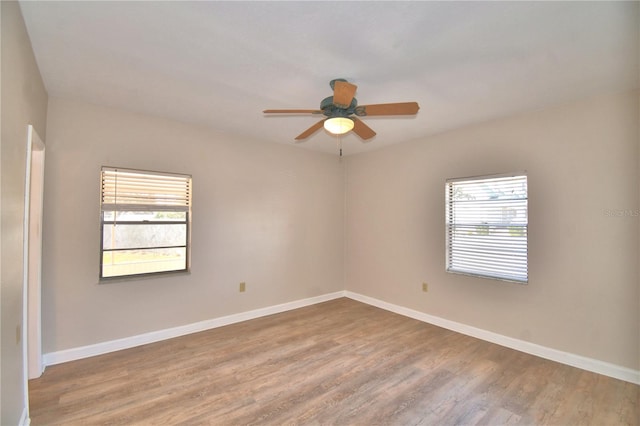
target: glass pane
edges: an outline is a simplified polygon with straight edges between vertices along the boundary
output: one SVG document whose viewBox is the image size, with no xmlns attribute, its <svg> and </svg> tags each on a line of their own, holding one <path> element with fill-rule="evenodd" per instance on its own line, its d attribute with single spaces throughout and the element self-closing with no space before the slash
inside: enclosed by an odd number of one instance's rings
<svg viewBox="0 0 640 426">
<path fill-rule="evenodd" d="M 103 249 L 143 248 L 154 247 L 179 246 L 181 245 L 186 246 L 187 236 L 187 228 L 186 224 L 150 224 L 121 224 L 111 225 L 105 224 L 103 228 Z"/>
<path fill-rule="evenodd" d="M 528 208 L 526 175 L 513 177 L 481 178 L 464 181 L 447 182 L 447 195 L 446 216 L 448 228 L 447 253 L 447 270 L 475 275 L 521 282 L 527 282 L 528 276 L 527 259 L 528 255 L 527 240 Z"/>
<path fill-rule="evenodd" d="M 186 248 L 174 248 L 168 249 L 130 250 L 103 252 L 102 277 L 112 277 L 160 272 L 177 271 L 186 270 Z"/>
<path fill-rule="evenodd" d="M 104 221 L 109 222 L 113 221 L 115 216 L 116 221 L 147 221 L 151 222 L 162 221 L 168 221 L 185 222 L 187 218 L 187 212 L 182 211 L 120 211 L 116 212 L 112 211 L 104 211 Z"/>
<path fill-rule="evenodd" d="M 477 201 L 496 200 L 523 199 L 527 199 L 527 180 L 525 175 L 505 178 L 496 178 L 480 179 L 469 181 L 450 182 L 452 195 L 452 199 L 456 201 Z"/>
</svg>

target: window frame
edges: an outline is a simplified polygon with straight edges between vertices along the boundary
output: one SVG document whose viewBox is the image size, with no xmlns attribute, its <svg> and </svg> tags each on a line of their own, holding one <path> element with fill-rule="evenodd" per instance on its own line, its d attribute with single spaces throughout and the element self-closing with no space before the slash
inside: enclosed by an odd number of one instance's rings
<svg viewBox="0 0 640 426">
<path fill-rule="evenodd" d="M 106 166 L 102 166 L 100 173 L 100 216 L 99 279 L 100 283 L 146 278 L 170 274 L 182 274 L 190 272 L 191 266 L 192 175 L 175 173 L 126 168 Z M 170 249 L 177 248 L 184 249 L 184 268 L 105 276 L 104 259 L 105 253 L 130 250 L 137 250 Z M 113 225 L 132 225 L 136 226 L 185 225 L 185 243 L 178 245 L 156 246 L 152 245 L 105 249 L 104 227 Z M 118 220 L 117 212 L 184 212 L 184 219 L 176 220 Z M 118 176 L 125 176 L 139 185 L 144 181 L 148 182 L 148 193 L 121 190 L 118 195 Z M 163 180 L 170 182 L 173 186 L 184 185 L 184 190 L 176 191 L 166 196 L 158 197 L 160 191 L 152 189 L 159 186 L 164 190 Z M 113 212 L 113 219 L 105 219 L 105 213 Z M 109 176 L 114 177 L 115 187 L 111 182 Z M 137 181 L 134 176 L 139 176 Z"/>
<path fill-rule="evenodd" d="M 521 172 L 446 179 L 445 188 L 445 229 L 446 259 L 445 268 L 447 272 L 489 279 L 525 284 L 529 283 L 528 246 L 528 197 L 528 176 L 526 172 Z M 456 208 L 462 200 L 452 199 L 456 186 L 471 185 L 485 185 L 491 181 L 514 181 L 519 185 L 524 185 L 524 196 L 499 198 L 495 200 L 485 199 L 475 201 L 480 207 L 475 210 L 468 209 L 463 213 L 468 218 L 490 217 L 496 221 L 491 223 L 478 219 L 466 223 L 456 222 Z M 511 218 L 505 218 L 505 209 L 514 209 L 510 202 L 517 206 L 515 217 L 524 209 L 524 214 L 517 224 L 511 224 Z M 481 244 L 489 244 L 495 247 L 495 253 L 490 249 L 485 253 L 468 253 L 481 250 L 485 247 Z M 486 227 L 486 234 L 482 232 L 476 236 L 472 235 L 471 227 Z M 512 236 L 520 239 L 517 241 L 506 240 L 498 234 L 506 232 Z M 515 270 L 512 274 L 503 271 L 504 265 Z M 495 258 L 511 258 L 503 265 Z M 503 211 L 501 220 L 497 220 L 499 208 Z M 486 207 L 487 203 L 497 201 L 496 206 Z M 466 235 L 455 231 L 461 229 L 466 230 Z M 508 251 L 512 251 L 517 255 L 509 256 Z M 475 203 L 467 198 L 466 202 Z M 497 184 L 493 189 L 501 187 Z"/>
</svg>

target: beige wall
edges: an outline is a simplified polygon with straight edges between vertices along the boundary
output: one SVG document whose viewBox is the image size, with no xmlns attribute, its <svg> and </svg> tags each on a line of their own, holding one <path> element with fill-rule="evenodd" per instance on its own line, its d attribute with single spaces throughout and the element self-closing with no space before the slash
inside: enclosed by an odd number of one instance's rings
<svg viewBox="0 0 640 426">
<path fill-rule="evenodd" d="M 27 126 L 32 123 L 39 135 L 45 140 L 47 100 L 47 95 L 35 61 L 19 7 L 16 2 L 1 1 L 1 63 L 1 106 L 2 118 L 1 141 L 1 203 L 2 207 L 1 278 L 1 416 L 0 425 L 18 424 L 25 407 L 23 401 L 23 371 L 22 344 L 16 343 L 16 328 L 22 326 L 23 240 L 24 193 L 26 157 Z"/>
<path fill-rule="evenodd" d="M 47 353 L 141 334 L 343 290 L 343 240 L 344 208 L 343 165 L 336 156 L 316 153 L 290 146 L 248 141 L 178 122 L 52 98 L 49 105 L 45 198 L 43 272 L 43 351 Z M 99 235 L 99 172 L 102 165 L 193 174 L 192 274 L 98 285 Z M 238 293 L 239 282 L 246 282 L 246 293 Z"/>
<path fill-rule="evenodd" d="M 639 251 L 639 132 L 638 128 L 639 96 L 637 92 L 603 97 L 478 125 L 348 158 L 346 182 L 346 289 L 426 313 L 500 334 L 638 370 L 640 366 L 639 318 L 640 306 L 638 261 Z M 527 171 L 529 183 L 529 284 L 523 285 L 445 273 L 445 179 L 516 171 Z M 421 282 L 429 283 L 428 293 L 421 292 Z"/>
<path fill-rule="evenodd" d="M 167 120 L 58 99 L 49 100 L 44 237 L 44 352 L 53 352 L 158 330 L 341 290 L 348 290 L 489 331 L 638 370 L 639 283 L 640 229 L 638 216 L 617 217 L 616 212 L 639 210 L 639 92 L 592 99 L 461 129 L 433 137 L 347 158 L 341 164 L 336 157 L 288 147 L 254 142 Z M 101 164 L 188 173 L 194 176 L 193 272 L 189 275 L 98 285 L 98 174 Z M 444 183 L 446 178 L 507 172 L 527 171 L 530 191 L 529 285 L 521 285 L 449 274 L 444 271 Z M 247 281 L 247 293 L 238 293 L 238 282 Z M 429 293 L 421 292 L 421 282 L 429 282 Z"/>
</svg>

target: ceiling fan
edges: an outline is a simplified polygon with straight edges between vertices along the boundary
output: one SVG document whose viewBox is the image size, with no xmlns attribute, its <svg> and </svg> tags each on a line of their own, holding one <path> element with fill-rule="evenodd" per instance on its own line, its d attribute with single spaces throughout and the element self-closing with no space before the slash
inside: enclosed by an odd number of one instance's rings
<svg viewBox="0 0 640 426">
<path fill-rule="evenodd" d="M 294 140 L 301 141 L 306 139 L 322 127 L 333 134 L 339 135 L 344 134 L 352 130 L 365 141 L 370 139 L 377 134 L 357 117 L 374 116 L 407 115 L 415 115 L 419 109 L 418 102 L 410 102 L 364 105 L 358 105 L 355 96 L 357 86 L 344 79 L 335 79 L 330 81 L 330 85 L 333 91 L 333 95 L 322 100 L 319 110 L 303 109 L 267 109 L 262 113 L 271 114 L 321 114 L 326 117 L 321 120 L 299 135 Z"/>
</svg>

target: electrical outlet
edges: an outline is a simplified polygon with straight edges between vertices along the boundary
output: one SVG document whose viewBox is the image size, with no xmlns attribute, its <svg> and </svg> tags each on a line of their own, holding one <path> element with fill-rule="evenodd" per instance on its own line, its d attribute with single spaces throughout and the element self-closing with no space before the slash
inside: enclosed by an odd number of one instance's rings
<svg viewBox="0 0 640 426">
<path fill-rule="evenodd" d="M 239 285 L 239 291 L 241 292 L 245 292 L 246 288 L 246 284 L 245 282 L 241 282 Z"/>
<path fill-rule="evenodd" d="M 424 292 L 428 292 L 428 284 L 425 282 L 423 282 L 422 285 L 422 291 Z"/>
<path fill-rule="evenodd" d="M 16 328 L 16 344 L 20 344 L 22 336 L 21 330 L 21 326 L 19 325 L 17 325 Z"/>
</svg>

